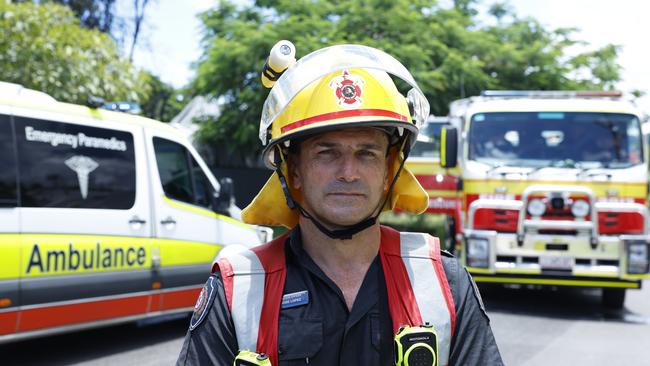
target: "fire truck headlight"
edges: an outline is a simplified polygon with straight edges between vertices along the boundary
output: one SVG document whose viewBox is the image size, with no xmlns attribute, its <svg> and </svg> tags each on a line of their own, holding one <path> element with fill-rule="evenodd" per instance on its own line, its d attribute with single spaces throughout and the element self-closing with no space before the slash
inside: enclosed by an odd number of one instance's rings
<svg viewBox="0 0 650 366">
<path fill-rule="evenodd" d="M 487 238 L 468 238 L 467 247 L 467 265 L 471 267 L 478 267 L 489 268 L 489 242 Z"/>
<path fill-rule="evenodd" d="M 589 212 L 590 208 L 590 206 L 588 202 L 584 200 L 580 199 L 579 200 L 575 200 L 571 206 L 571 211 L 574 216 L 578 218 L 583 218 L 587 216 Z"/>
<path fill-rule="evenodd" d="M 628 263 L 627 268 L 628 266 L 627 272 L 631 274 L 644 274 L 650 272 L 650 251 L 647 243 L 643 242 L 628 242 L 628 255 L 627 259 Z"/>
<path fill-rule="evenodd" d="M 533 199 L 528 202 L 528 209 L 527 207 L 528 213 L 532 216 L 542 216 L 546 210 L 546 205 L 542 199 Z"/>
</svg>

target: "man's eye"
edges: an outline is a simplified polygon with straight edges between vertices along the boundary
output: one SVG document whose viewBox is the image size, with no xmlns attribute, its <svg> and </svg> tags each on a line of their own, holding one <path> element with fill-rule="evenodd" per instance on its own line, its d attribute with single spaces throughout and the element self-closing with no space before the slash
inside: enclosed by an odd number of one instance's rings
<svg viewBox="0 0 650 366">
<path fill-rule="evenodd" d="M 358 153 L 358 155 L 366 158 L 375 157 L 376 155 L 375 153 L 371 151 L 363 150 Z"/>
</svg>

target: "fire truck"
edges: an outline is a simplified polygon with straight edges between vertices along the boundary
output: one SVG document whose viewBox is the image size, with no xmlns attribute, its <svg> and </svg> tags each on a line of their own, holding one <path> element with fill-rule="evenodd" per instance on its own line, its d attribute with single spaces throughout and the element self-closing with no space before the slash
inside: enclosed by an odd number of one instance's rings
<svg viewBox="0 0 650 366">
<path fill-rule="evenodd" d="M 444 168 L 440 166 L 440 136 L 443 129 L 448 129 L 452 127 L 449 117 L 438 117 L 430 116 L 418 134 L 417 142 L 413 147 L 405 164 L 416 177 L 429 196 L 429 206 L 425 214 L 430 215 L 436 215 L 442 219 L 442 229 L 445 249 L 451 252 L 455 251 L 456 233 L 460 233 L 456 223 L 460 221 L 460 190 L 458 185 L 460 181 L 460 172 L 458 167 Z M 417 227 L 411 223 L 407 223 L 401 227 L 397 228 L 415 231 L 427 230 L 427 227 Z M 395 225 L 390 221 L 385 219 L 384 224 Z M 435 224 L 441 223 L 438 219 Z"/>
<path fill-rule="evenodd" d="M 417 153 L 407 162 L 431 197 L 429 213 L 445 214 L 456 235 L 454 246 L 460 259 L 478 282 L 522 285 L 567 286 L 602 288 L 603 305 L 613 308 L 622 308 L 626 289 L 639 289 L 643 279 L 650 277 L 650 238 L 648 226 L 648 147 L 641 130 L 642 113 L 619 92 L 485 91 L 479 95 L 451 103 L 449 119 L 422 130 L 440 131 L 440 156 L 427 157 Z"/>
</svg>

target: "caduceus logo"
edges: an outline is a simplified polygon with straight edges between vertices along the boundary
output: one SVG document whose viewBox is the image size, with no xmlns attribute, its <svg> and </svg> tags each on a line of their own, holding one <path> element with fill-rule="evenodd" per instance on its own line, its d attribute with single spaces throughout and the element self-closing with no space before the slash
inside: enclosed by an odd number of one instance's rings
<svg viewBox="0 0 650 366">
<path fill-rule="evenodd" d="M 79 186 L 82 198 L 86 200 L 88 193 L 88 189 L 89 181 L 88 183 L 89 174 L 97 168 L 99 164 L 90 158 L 85 156 L 78 155 L 70 158 L 65 161 L 65 164 L 77 174 L 78 178 Z"/>
<path fill-rule="evenodd" d="M 346 70 L 342 75 L 336 77 L 330 82 L 329 86 L 333 89 L 338 100 L 338 105 L 344 108 L 355 108 L 364 102 L 361 97 L 362 93 L 362 87 L 365 82 L 361 77 L 350 73 Z"/>
</svg>

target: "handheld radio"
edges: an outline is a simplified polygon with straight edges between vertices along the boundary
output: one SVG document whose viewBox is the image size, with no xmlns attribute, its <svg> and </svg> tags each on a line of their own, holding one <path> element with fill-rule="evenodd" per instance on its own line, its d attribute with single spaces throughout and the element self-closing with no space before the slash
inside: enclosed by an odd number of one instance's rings
<svg viewBox="0 0 650 366">
<path fill-rule="evenodd" d="M 419 326 L 401 326 L 394 338 L 395 352 L 395 366 L 432 366 L 437 365 L 438 348 L 437 339 L 437 335 L 432 325 L 427 324 Z"/>
</svg>

